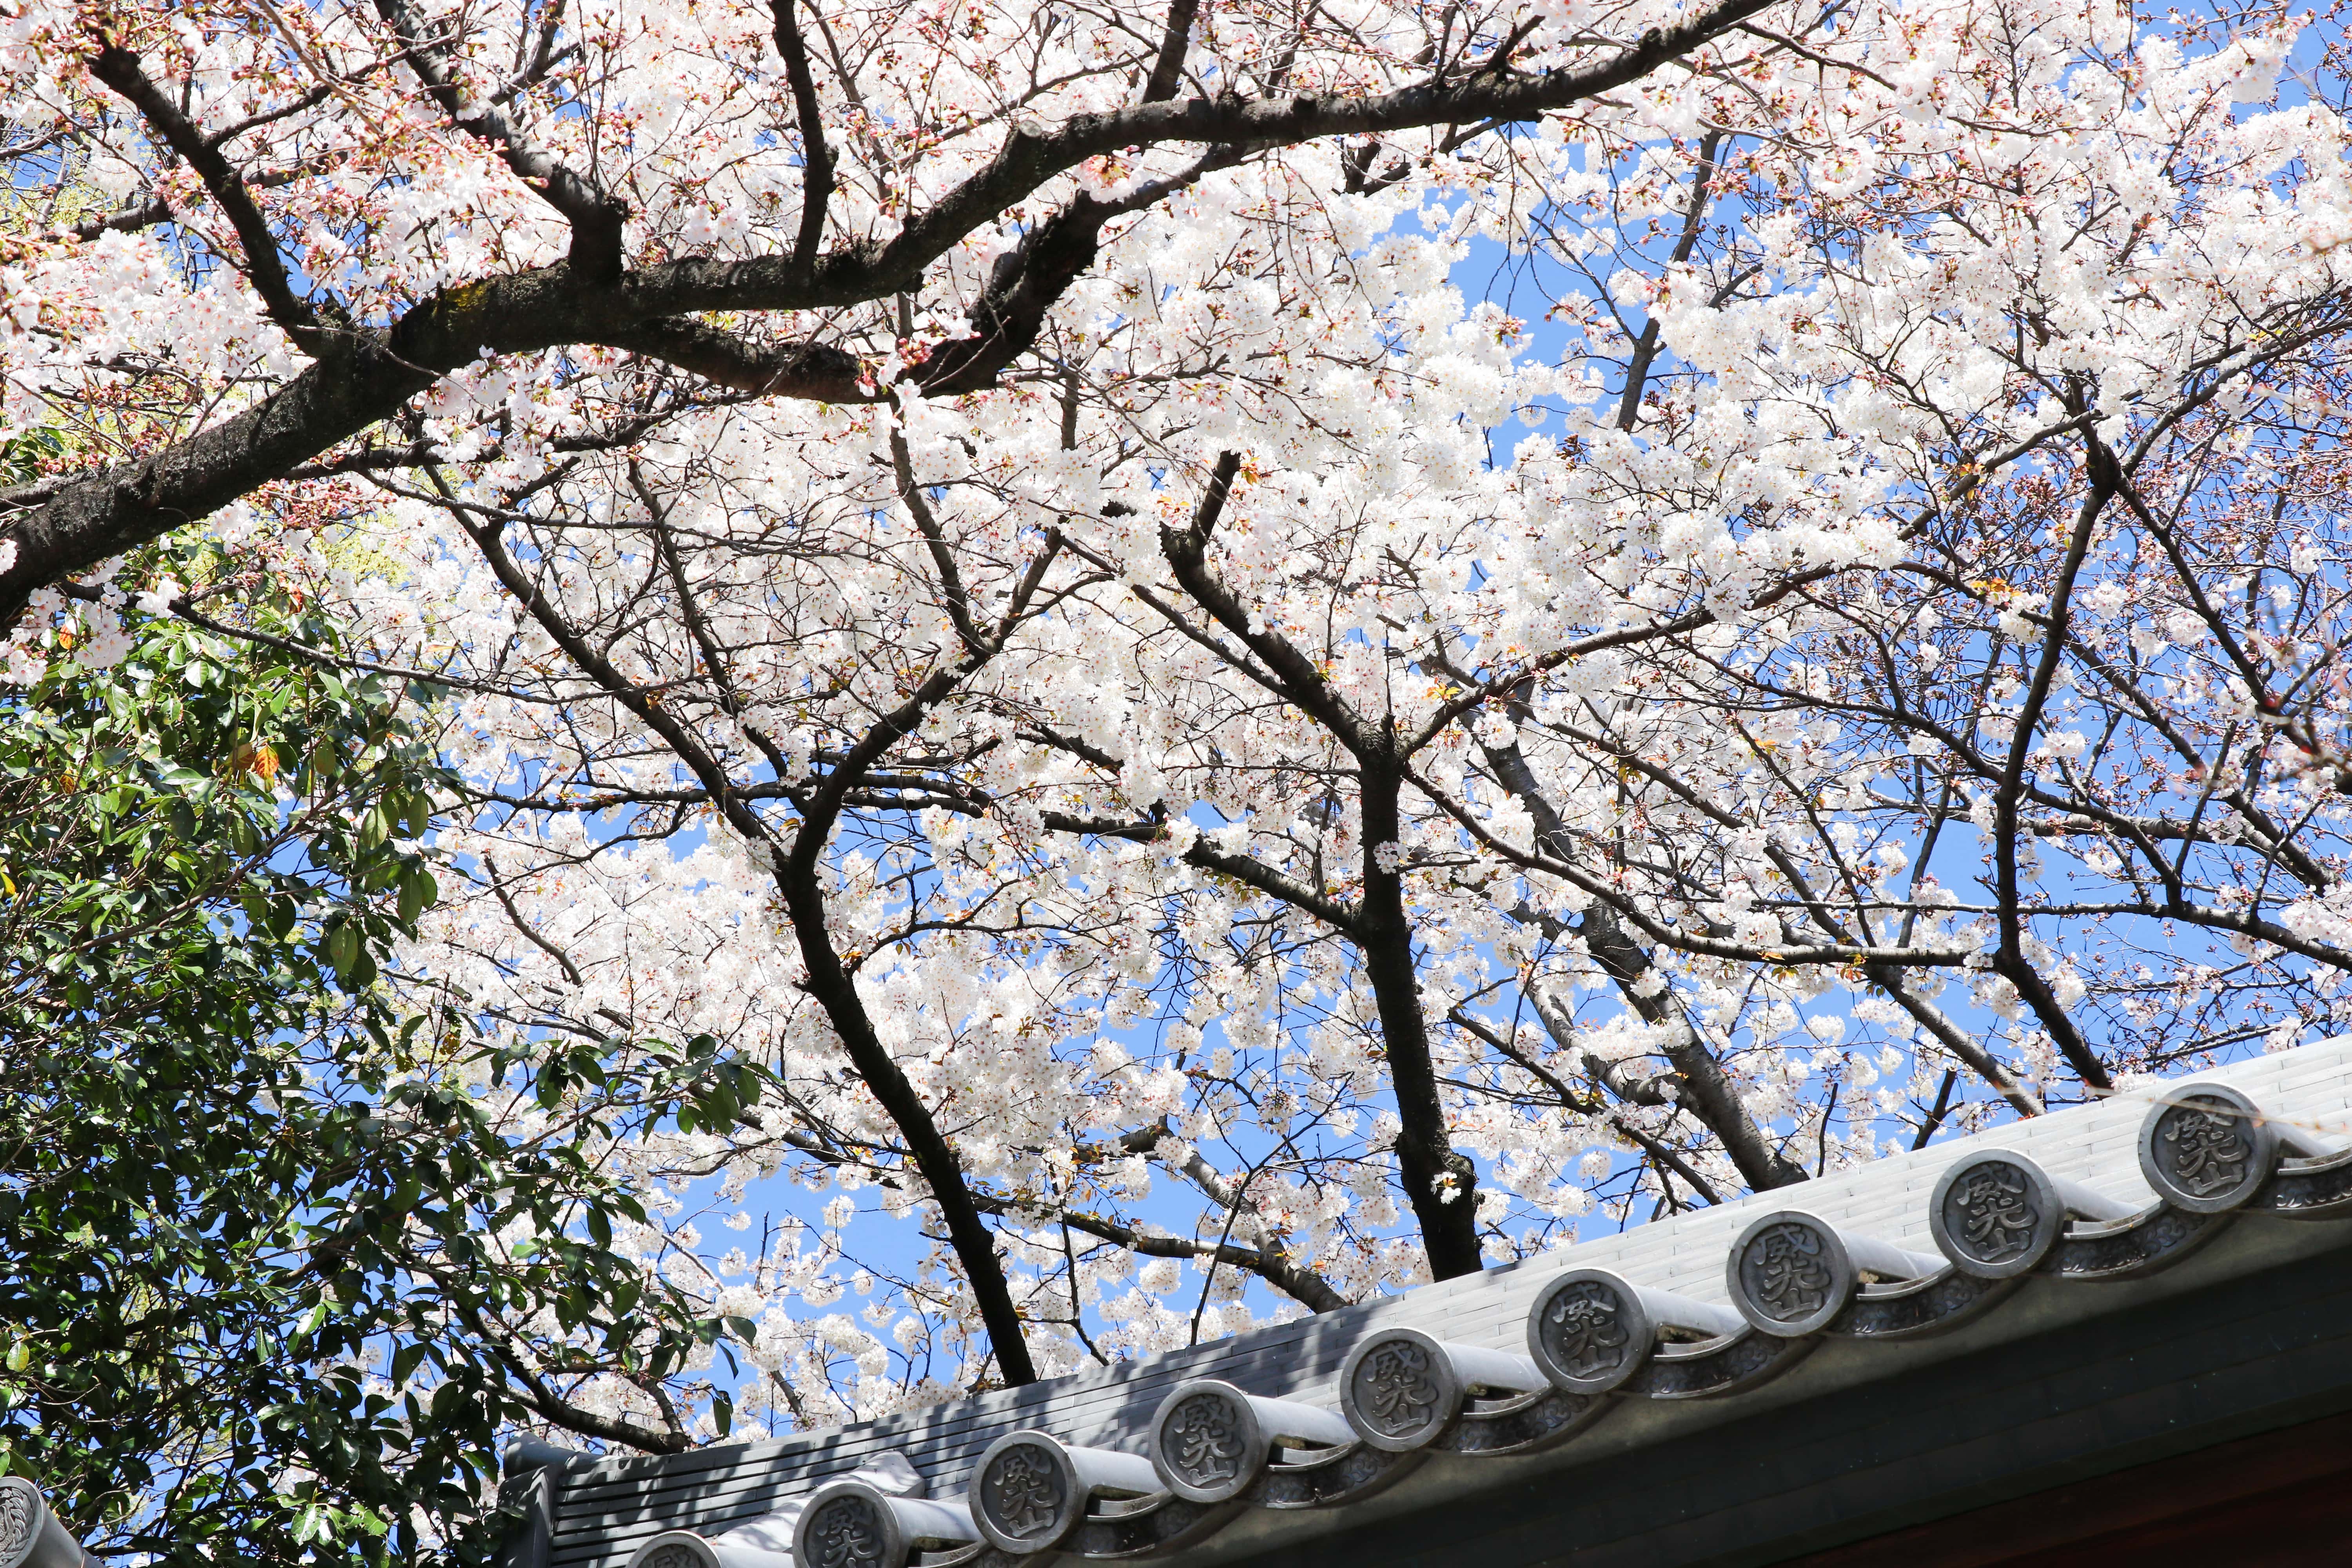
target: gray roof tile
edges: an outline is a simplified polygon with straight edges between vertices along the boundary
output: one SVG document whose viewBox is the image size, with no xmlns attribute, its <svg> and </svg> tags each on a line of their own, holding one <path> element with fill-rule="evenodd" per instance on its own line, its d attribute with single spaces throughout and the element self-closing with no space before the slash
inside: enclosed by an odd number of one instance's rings
<svg viewBox="0 0 2352 1568">
<path fill-rule="evenodd" d="M 1793 1188 L 1749 1196 L 1575 1245 L 1528 1261 L 1224 1341 L 832 1430 L 663 1458 L 577 1461 L 559 1479 L 552 1563 L 566 1568 L 622 1568 L 638 1544 L 660 1531 L 690 1527 L 708 1534 L 808 1492 L 885 1451 L 902 1453 L 928 1480 L 933 1498 L 961 1492 L 983 1447 L 1008 1431 L 1037 1426 L 1071 1444 L 1141 1450 L 1145 1424 L 1169 1389 L 1187 1377 L 1221 1377 L 1253 1394 L 1336 1405 L 1338 1373 L 1350 1348 L 1370 1330 L 1400 1324 L 1463 1344 L 1523 1351 L 1526 1313 L 1540 1288 L 1565 1268 L 1607 1268 L 1635 1282 L 1715 1302 L 1727 1302 L 1726 1259 L 1740 1231 L 1761 1213 L 1799 1206 L 1841 1227 L 1933 1254 L 1927 1210 L 1937 1179 L 1958 1161 L 1984 1147 L 2004 1147 L 2027 1155 L 2051 1173 L 2139 1206 L 2156 1201 L 2138 1167 L 2138 1132 L 2164 1084 L 1911 1152 Z M 2239 1089 L 2270 1115 L 2338 1145 L 2352 1144 L 2352 1036 L 2195 1075 Z"/>
</svg>

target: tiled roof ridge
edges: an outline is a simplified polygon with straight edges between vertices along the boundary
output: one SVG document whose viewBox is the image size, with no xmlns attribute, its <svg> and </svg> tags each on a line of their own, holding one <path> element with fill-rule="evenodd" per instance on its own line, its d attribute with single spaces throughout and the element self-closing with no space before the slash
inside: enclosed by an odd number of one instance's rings
<svg viewBox="0 0 2352 1568">
<path fill-rule="evenodd" d="M 1339 1326 L 1392 1312 L 1404 1303 L 1429 1304 L 1485 1290 L 1507 1279 L 1573 1265 L 1596 1249 L 1611 1250 L 1657 1233 L 1679 1233 L 1724 1215 L 1799 1195 L 1812 1208 L 1842 1207 L 1822 1195 L 1887 1184 L 1902 1173 L 1940 1167 L 1956 1153 L 2005 1144 L 2036 1154 L 2035 1144 L 2063 1127 L 2124 1108 L 2135 1123 L 2156 1094 L 2183 1079 L 2148 1079 L 2127 1085 L 2110 1096 L 1869 1162 L 1798 1186 L 1741 1194 L 1707 1208 L 1687 1211 L 1454 1279 L 1425 1282 L 1395 1296 L 1381 1297 L 1315 1317 L 1254 1328 L 1223 1341 L 1090 1367 L 1015 1388 L 966 1395 L 862 1421 L 783 1436 L 696 1450 L 701 1456 L 754 1460 L 826 1445 L 848 1431 L 886 1431 L 924 1423 L 944 1405 L 1006 1409 L 1049 1401 L 1063 1393 L 1118 1383 L 1160 1361 L 1235 1350 L 1269 1336 L 1288 1336 L 1303 1324 Z M 2200 1073 L 2195 1077 L 2256 1090 L 2281 1068 L 2321 1058 L 2341 1058 L 2352 1072 L 2352 1034 Z M 2352 1094 L 2332 1112 L 2315 1116 L 2282 1113 L 2282 1118 L 2321 1140 L 2352 1144 Z M 675 1469 L 685 1456 L 627 1456 L 598 1459 L 586 1473 L 600 1478 L 642 1468 Z"/>
<path fill-rule="evenodd" d="M 1428 1454 L 1517 1454 L 1559 1445 L 1628 1399 L 1675 1401 L 1735 1394 L 1778 1377 L 1828 1339 L 1897 1340 L 1945 1331 L 1988 1311 L 2031 1276 L 2060 1281 L 2111 1280 L 2166 1269 L 2249 1211 L 2307 1219 L 2352 1215 L 2352 1037 L 2169 1081 L 1886 1159 L 1825 1181 L 1750 1196 L 1532 1259 L 1232 1341 L 824 1433 L 705 1455 L 740 1468 L 824 1447 L 841 1452 L 929 1439 L 950 1427 L 1002 1432 L 970 1468 L 971 1495 L 925 1500 L 869 1479 L 835 1479 L 789 1503 L 759 1540 L 670 1529 L 638 1546 L 630 1568 L 977 1568 L 1047 1551 L 1090 1558 L 1164 1552 L 1211 1534 L 1249 1510 L 1324 1509 L 1386 1487 Z M 1241 1364 L 1256 1351 L 1316 1347 L 1338 1335 L 1348 1342 L 1334 1408 L 1213 1377 L 1189 1376 L 1168 1391 L 1141 1431 L 1086 1429 L 1076 1397 L 1088 1389 Z M 682 1458 L 566 1467 L 565 1491 L 680 1472 Z M 1089 1445 L 1104 1436 L 1143 1447 L 1142 1454 Z M 1310 1393 L 1316 1373 L 1286 1379 Z"/>
</svg>

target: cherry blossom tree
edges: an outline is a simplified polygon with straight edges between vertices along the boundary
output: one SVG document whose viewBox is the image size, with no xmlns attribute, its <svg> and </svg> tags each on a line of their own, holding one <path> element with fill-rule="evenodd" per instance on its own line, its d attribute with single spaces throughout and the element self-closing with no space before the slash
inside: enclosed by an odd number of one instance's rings
<svg viewBox="0 0 2352 1568">
<path fill-rule="evenodd" d="M 465 791 L 435 839 L 445 891 L 394 983 L 512 1041 L 716 1037 L 770 1078 L 737 1123 L 616 1142 L 653 1214 L 612 1245 L 753 1328 L 737 1410 L 802 1426 L 1162 1347 L 1541 1251 L 1599 1205 L 1611 1224 L 1785 1184 L 2331 1021 L 2346 966 L 2341 505 L 2347 114 L 2334 26 L 2269 8 L 2186 18 L 2009 0 L 1692 7 L 619 4 L 54 6 L 20 0 L 0 27 L 16 199 L 36 213 L 5 258 L 6 421 L 73 428 L 78 460 L 10 491 L 0 582 L 20 675 L 110 617 L 124 550 L 193 527 L 338 605 L 372 668 L 436 681 Z M 692 1426 L 661 1390 L 604 1376 L 569 1389 L 579 1420 Z M 215 637 L 265 635 L 178 585 L 142 586 Z"/>
</svg>

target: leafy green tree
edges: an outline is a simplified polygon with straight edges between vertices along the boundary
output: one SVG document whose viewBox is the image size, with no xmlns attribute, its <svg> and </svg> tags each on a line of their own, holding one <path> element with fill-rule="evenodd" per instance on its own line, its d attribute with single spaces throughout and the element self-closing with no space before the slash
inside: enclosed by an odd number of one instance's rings
<svg viewBox="0 0 2352 1568">
<path fill-rule="evenodd" d="M 568 1392 L 600 1375 L 658 1387 L 710 1353 L 726 1328 L 612 1244 L 614 1228 L 646 1217 L 605 1159 L 615 1138 L 662 1122 L 730 1122 L 755 1087 L 706 1039 L 681 1048 L 473 1036 L 461 1000 L 394 982 L 398 941 L 438 895 L 425 839 L 446 777 L 436 757 L 428 689 L 387 677 L 341 674 L 296 648 L 337 649 L 337 630 L 292 592 L 239 580 L 239 623 L 281 640 L 225 639 L 166 615 L 130 612 L 104 668 L 79 658 L 64 635 L 32 685 L 0 686 L 0 1465 L 34 1476 L 64 1520 L 100 1555 L 168 1562 L 480 1560 L 499 1525 L 489 1501 L 498 1443 L 520 1427 L 557 1428 L 646 1449 L 688 1446 L 677 1422 L 653 1431 L 583 1408 Z M 126 574 L 204 581 L 222 562 L 171 545 Z"/>
</svg>

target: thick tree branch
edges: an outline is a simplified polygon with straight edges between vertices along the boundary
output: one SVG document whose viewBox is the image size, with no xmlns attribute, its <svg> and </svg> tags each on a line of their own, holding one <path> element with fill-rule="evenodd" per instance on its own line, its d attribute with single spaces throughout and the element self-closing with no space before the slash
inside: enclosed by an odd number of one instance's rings
<svg viewBox="0 0 2352 1568">
<path fill-rule="evenodd" d="M 1083 1211 L 1059 1207 L 1055 1216 L 1078 1230 L 1148 1256 L 1208 1259 L 1257 1275 L 1318 1313 L 1338 1310 L 1350 1304 L 1319 1275 L 1296 1263 L 1279 1243 L 1261 1228 L 1257 1248 L 1244 1248 L 1227 1241 L 1214 1242 L 1156 1235 Z M 1194 1149 L 1176 1169 L 1227 1213 L 1255 1212 Z M 1118 1143 L 1122 1151 L 1158 1158 L 1159 1145 L 1170 1136 L 1165 1121 L 1125 1135 Z"/>
<path fill-rule="evenodd" d="M 1093 157 L 1131 147 L 1187 143 L 1252 151 L 1333 136 L 1364 136 L 1427 127 L 1526 121 L 1633 83 L 1663 65 L 1708 45 L 1749 17 L 1769 8 L 1770 0 L 1727 0 L 1672 28 L 1652 29 L 1605 60 L 1536 74 L 1486 70 L 1454 82 L 1432 81 L 1374 95 L 1316 92 L 1171 100 L 1079 116 L 1047 132 L 1013 134 L 997 155 L 893 239 L 874 248 L 868 263 L 892 275 L 924 266 L 971 230 L 1057 174 Z M 845 259 L 837 252 L 826 270 Z"/>
<path fill-rule="evenodd" d="M 1591 1096 L 1579 1094 L 1572 1086 L 1521 1050 L 1504 1035 L 1457 1006 L 1449 1020 L 1483 1041 L 1549 1089 L 1564 1107 L 1580 1114 L 1601 1116 L 1660 1164 L 1676 1173 L 1711 1205 L 1724 1201 L 1716 1187 L 1675 1149 L 1632 1123 L 1620 1112 Z M 1567 1039 L 1547 1007 L 1556 1010 L 1564 1023 L 1566 1015 L 1540 986 L 1533 994 L 1539 1019 L 1548 1033 L 1565 1049 L 1573 1049 L 1572 1030 Z M 1583 1066 L 1624 1100 L 1653 1103 L 1665 1097 L 1624 1093 L 1614 1081 L 1594 1068 L 1600 1058 L 1588 1052 L 1581 1053 Z"/>
<path fill-rule="evenodd" d="M 1222 453 L 1188 527 L 1163 526 L 1160 531 L 1161 552 L 1178 584 L 1211 618 L 1243 644 L 1272 677 L 1276 693 L 1309 714 L 1359 759 L 1378 744 L 1378 730 L 1329 687 L 1312 659 L 1257 616 L 1207 560 L 1207 544 L 1228 499 L 1241 462 L 1238 453 Z"/>
<path fill-rule="evenodd" d="M 1400 1126 L 1395 1144 L 1401 1174 L 1418 1221 L 1433 1275 L 1443 1279 L 1478 1271 L 1485 1266 L 1476 1231 L 1475 1167 L 1451 1144 L 1421 994 L 1413 928 L 1405 908 L 1398 848 L 1402 835 L 1402 778 L 1396 768 L 1368 763 L 1363 770 L 1360 790 L 1363 891 L 1353 934 L 1373 988 Z"/>
<path fill-rule="evenodd" d="M 445 1296 L 457 1302 L 457 1310 L 528 1395 L 542 1415 L 561 1428 L 600 1440 L 623 1443 L 648 1454 L 681 1453 L 693 1445 L 683 1432 L 661 1430 L 583 1410 L 564 1400 L 545 1377 L 515 1350 L 504 1331 L 490 1322 L 480 1310 L 457 1293 L 444 1291 Z"/>
<path fill-rule="evenodd" d="M 835 346 L 812 342 L 761 346 L 690 317 L 674 316 L 628 323 L 583 338 L 672 364 L 720 386 L 755 396 L 780 396 L 829 403 L 855 404 L 877 401 L 881 395 L 868 381 L 866 369 L 856 357 Z"/>
<path fill-rule="evenodd" d="M 1141 99 L 1146 104 L 1173 100 L 1182 81 L 1182 69 L 1199 0 L 1171 0 L 1164 35 Z"/>
<path fill-rule="evenodd" d="M 952 689 L 975 665 L 940 668 L 845 753 L 826 781 L 803 802 L 801 826 L 773 870 L 806 971 L 805 987 L 825 1013 L 854 1067 L 904 1138 L 910 1158 L 939 1207 L 1004 1377 L 1010 1384 L 1034 1381 L 1035 1370 L 1003 1265 L 956 1154 L 919 1092 L 877 1035 L 849 969 L 834 946 L 819 861 L 847 795 L 877 760 L 918 726 L 929 708 Z M 772 842 L 766 826 L 734 792 L 724 770 L 683 721 L 649 699 L 556 608 L 506 547 L 496 524 L 477 523 L 461 512 L 455 514 L 505 587 L 568 656 L 652 731 L 696 774 L 735 831 L 755 845 Z"/>
<path fill-rule="evenodd" d="M 375 0 L 377 11 L 403 44 L 408 64 L 455 127 L 496 149 L 510 169 L 537 191 L 569 224 L 573 234 L 569 260 L 573 278 L 597 285 L 616 280 L 624 270 L 623 227 L 628 209 L 530 139 L 495 103 L 471 94 L 448 68 L 436 42 L 405 0 Z"/>
<path fill-rule="evenodd" d="M 275 237 L 239 174 L 220 150 L 142 70 L 139 55 L 108 44 L 89 65 L 92 75 L 136 108 L 155 134 L 194 171 L 235 228 L 245 260 L 244 270 L 275 322 L 298 342 L 310 342 L 320 322 L 312 308 L 294 292 Z"/>
<path fill-rule="evenodd" d="M 2097 519 L 2122 479 L 2104 445 L 2093 437 L 2086 442 L 2090 485 L 2079 506 L 2051 595 L 2047 633 L 2011 733 L 2008 757 L 1994 793 L 1993 851 L 2000 937 L 1991 966 L 2031 1007 L 2076 1074 L 2095 1093 L 2112 1091 L 2113 1079 L 2025 951 L 2024 892 L 2019 872 L 2019 808 L 2028 758 L 2059 667 L 2065 655 L 2074 583 L 2089 552 Z"/>
<path fill-rule="evenodd" d="M 583 983 L 583 974 L 570 957 L 552 942 L 536 931 L 523 915 L 508 890 L 506 881 L 493 859 L 486 855 L 483 862 L 488 874 L 487 884 L 518 932 L 555 961 L 569 982 L 576 987 Z"/>
<path fill-rule="evenodd" d="M 830 937 L 822 869 L 823 853 L 853 788 L 893 745 L 914 732 L 933 708 L 1003 647 L 1003 638 L 966 649 L 963 660 L 934 669 L 900 705 L 876 723 L 839 759 L 824 782 L 802 802 L 801 823 L 774 872 L 807 973 L 803 984 L 826 1011 L 860 1075 L 898 1126 L 941 1214 L 1008 1384 L 1033 1382 L 1036 1375 L 1020 1319 L 972 1188 L 962 1177 L 961 1164 L 921 1098 L 874 1027 L 854 980 Z"/>
<path fill-rule="evenodd" d="M 1220 458 L 1188 526 L 1160 528 L 1161 553 L 1185 593 L 1262 661 L 1277 694 L 1321 724 L 1360 763 L 1363 891 L 1351 923 L 1340 929 L 1356 943 L 1375 994 L 1401 1126 L 1395 1145 L 1401 1174 L 1419 1224 L 1433 1277 L 1443 1279 L 1477 1271 L 1485 1266 L 1475 1224 L 1475 1167 L 1450 1144 L 1419 988 L 1412 926 L 1404 906 L 1397 847 L 1402 837 L 1400 798 L 1403 775 L 1392 729 L 1360 716 L 1328 683 L 1311 659 L 1253 613 L 1207 561 L 1207 546 L 1240 469 L 1239 455 L 1226 451 Z"/>
<path fill-rule="evenodd" d="M 1744 1180 L 1759 1190 L 1793 1184 L 1807 1178 L 1803 1169 L 1769 1144 L 1740 1100 L 1737 1089 L 1686 1018 L 1644 951 L 1626 930 L 1610 903 L 1595 900 L 1571 928 L 1616 984 L 1628 1003 L 1647 1023 L 1678 1027 L 1681 1041 L 1662 1050 L 1679 1079 L 1684 1104 L 1714 1132 Z M 1515 742 L 1509 746 L 1482 748 L 1494 777 L 1517 798 L 1534 822 L 1537 842 L 1560 860 L 1571 859 L 1575 851 L 1562 823 Z"/>
<path fill-rule="evenodd" d="M 719 311 L 804 310 L 869 303 L 918 286 L 925 270 L 974 229 L 1087 158 L 1125 149 L 1185 143 L 1241 153 L 1333 136 L 1379 135 L 1420 127 L 1522 121 L 1614 89 L 1706 45 L 1767 7 L 1767 0 L 1729 0 L 1587 65 L 1537 74 L 1491 70 L 1455 83 L 1428 83 L 1377 94 L 1287 93 L 1158 101 L 1079 116 L 1046 132 L 1014 132 L 990 162 L 889 238 L 840 245 L 809 269 L 772 254 L 732 261 L 689 257 L 631 271 L 618 268 L 622 211 L 591 185 L 526 141 L 495 107 L 469 104 L 402 0 L 378 0 L 430 90 L 466 132 L 488 141 L 573 224 L 572 258 L 555 266 L 449 286 L 414 308 L 389 329 L 334 335 L 311 366 L 252 407 L 165 448 L 68 485 L 30 515 L 16 511 L 8 539 L 18 550 L 0 573 L 0 627 L 14 626 L 33 588 L 79 574 L 167 530 L 201 518 L 385 418 L 443 374 L 480 356 L 596 342 L 660 318 Z"/>
<path fill-rule="evenodd" d="M 825 133 L 820 102 L 796 15 L 795 0 L 771 0 L 774 40 L 784 63 L 800 129 L 803 152 L 802 206 L 793 263 L 804 273 L 814 268 L 817 259 L 834 184 L 835 163 Z"/>
<path fill-rule="evenodd" d="M 1714 128 L 1702 140 L 1689 204 L 1685 210 L 1682 231 L 1671 257 L 1672 266 L 1686 264 L 1700 234 L 1718 156 L 1725 132 Z M 1629 362 L 1616 421 L 1619 429 L 1631 431 L 1637 421 L 1649 374 L 1660 344 L 1660 324 L 1654 316 L 1646 322 Z"/>
<path fill-rule="evenodd" d="M 1080 191 L 1061 212 L 1024 232 L 1018 243 L 993 264 L 988 287 L 971 312 L 973 333 L 939 345 L 921 363 L 908 367 L 902 377 L 930 395 L 949 395 L 993 386 L 1003 370 L 1034 345 L 1053 306 L 1072 283 L 1094 264 L 1104 226 L 1114 218 L 1151 206 L 1214 170 L 1239 162 L 1238 150 L 1219 147 L 1180 174 L 1162 180 L 1141 183 L 1121 196 L 1105 202 Z"/>
</svg>

